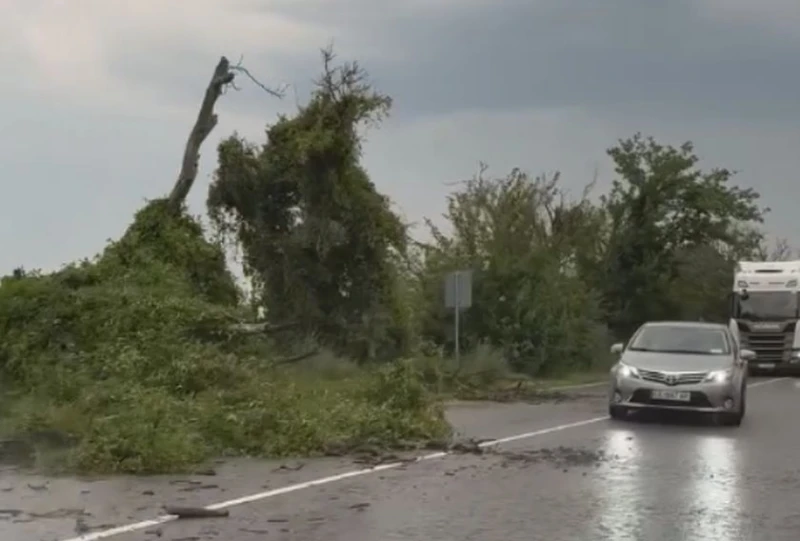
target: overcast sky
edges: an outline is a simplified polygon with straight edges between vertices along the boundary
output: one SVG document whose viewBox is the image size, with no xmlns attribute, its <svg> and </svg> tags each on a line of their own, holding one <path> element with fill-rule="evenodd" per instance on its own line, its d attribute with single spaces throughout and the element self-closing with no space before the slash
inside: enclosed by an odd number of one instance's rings
<svg viewBox="0 0 800 541">
<path fill-rule="evenodd" d="M 369 132 L 365 161 L 379 189 L 389 194 L 409 221 L 442 214 L 448 182 L 469 177 L 483 160 L 499 175 L 516 166 L 537 173 L 560 170 L 566 185 L 577 194 L 598 170 L 601 188 L 614 178 L 605 149 L 638 130 L 671 145 L 692 139 L 705 165 L 738 169 L 737 183 L 757 188 L 772 211 L 767 225 L 770 232 L 800 245 L 800 177 L 800 0 L 417 0 L 390 2 L 369 0 L 1 0 L 0 5 L 0 58 L 4 69 L 0 120 L 0 162 L 3 168 L 0 202 L 0 275 L 19 265 L 49 269 L 100 251 L 108 238 L 118 238 L 144 200 L 165 194 L 173 184 L 184 142 L 218 56 L 243 57 L 248 68 L 269 84 L 291 83 L 302 100 L 319 70 L 319 49 L 332 41 L 341 59 L 357 59 L 372 75 L 377 87 L 395 99 L 393 114 L 380 130 Z M 218 104 L 220 123 L 205 147 L 200 177 L 190 197 L 193 212 L 203 213 L 207 186 L 214 167 L 215 142 L 235 131 L 261 143 L 264 125 L 295 106 L 294 90 L 282 103 L 244 82 L 242 92 L 226 94 Z"/>
</svg>

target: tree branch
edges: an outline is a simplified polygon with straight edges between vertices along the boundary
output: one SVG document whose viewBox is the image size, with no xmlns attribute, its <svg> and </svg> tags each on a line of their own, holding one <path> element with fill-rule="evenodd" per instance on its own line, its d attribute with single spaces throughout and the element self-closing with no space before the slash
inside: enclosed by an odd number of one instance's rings
<svg viewBox="0 0 800 541">
<path fill-rule="evenodd" d="M 177 179 L 168 199 L 168 206 L 171 212 L 175 213 L 179 212 L 195 181 L 198 173 L 198 164 L 200 156 L 200 148 L 205 140 L 217 125 L 218 118 L 214 111 L 215 104 L 226 88 L 231 87 L 235 89 L 234 80 L 237 72 L 242 73 L 261 88 L 271 95 L 279 98 L 283 97 L 283 90 L 277 90 L 271 89 L 259 81 L 245 68 L 239 63 L 232 66 L 227 58 L 222 56 L 215 69 L 208 85 L 195 123 L 190 133 L 185 148 L 181 168 Z"/>
<path fill-rule="evenodd" d="M 300 326 L 300 322 L 290 322 L 288 323 L 279 324 L 259 323 L 237 323 L 232 325 L 228 328 L 230 331 L 239 332 L 246 334 L 252 334 L 265 333 L 267 334 L 280 332 Z"/>
<path fill-rule="evenodd" d="M 319 354 L 321 350 L 315 349 L 310 351 L 288 357 L 275 360 L 274 363 L 277 365 L 284 365 L 289 364 L 296 363 Z"/>
<path fill-rule="evenodd" d="M 195 123 L 191 131 L 185 147 L 181 168 L 175 184 L 169 196 L 168 202 L 170 210 L 175 214 L 179 211 L 197 177 L 199 157 L 199 152 L 201 145 L 217 124 L 218 120 L 217 116 L 214 112 L 214 107 L 225 86 L 233 82 L 235 75 L 230 69 L 229 60 L 223 56 L 217 65 L 207 88 Z"/>
</svg>

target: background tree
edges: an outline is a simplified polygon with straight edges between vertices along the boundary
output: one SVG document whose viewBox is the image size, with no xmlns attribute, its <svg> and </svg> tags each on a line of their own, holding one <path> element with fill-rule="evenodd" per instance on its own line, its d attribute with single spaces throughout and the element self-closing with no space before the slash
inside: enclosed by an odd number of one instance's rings
<svg viewBox="0 0 800 541">
<path fill-rule="evenodd" d="M 688 268 L 685 262 L 691 254 L 704 253 L 706 263 L 725 266 L 720 258 L 725 259 L 734 254 L 752 253 L 762 239 L 744 226 L 761 223 L 763 211 L 757 205 L 758 194 L 752 189 L 743 189 L 728 183 L 734 173 L 726 169 L 713 169 L 707 173 L 695 167 L 699 161 L 689 141 L 678 147 L 660 145 L 653 139 L 637 134 L 607 151 L 620 178 L 614 181 L 611 191 L 603 200 L 610 222 L 609 248 L 607 253 L 604 298 L 611 328 L 620 336 L 628 335 L 640 322 L 650 319 L 681 317 L 683 298 L 670 296 L 674 284 Z M 717 272 L 702 274 L 716 285 L 719 278 Z M 713 255 L 702 246 L 713 247 L 720 256 Z"/>
<path fill-rule="evenodd" d="M 596 345 L 604 342 L 604 327 L 600 320 L 598 298 L 582 276 L 592 258 L 598 255 L 597 232 L 602 230 L 602 215 L 585 198 L 577 202 L 568 202 L 558 187 L 558 176 L 533 178 L 517 169 L 504 178 L 485 178 L 485 167 L 479 175 L 449 197 L 446 217 L 453 232 L 449 236 L 429 222 L 435 242 L 425 252 L 424 270 L 420 277 L 427 305 L 422 334 L 426 340 L 446 344 L 452 342 L 450 314 L 443 309 L 442 282 L 446 273 L 459 268 L 474 268 L 472 307 L 465 314 L 463 331 L 466 348 L 482 342 L 501 348 L 512 369 L 534 375 L 587 367 L 596 356 Z"/>
</svg>

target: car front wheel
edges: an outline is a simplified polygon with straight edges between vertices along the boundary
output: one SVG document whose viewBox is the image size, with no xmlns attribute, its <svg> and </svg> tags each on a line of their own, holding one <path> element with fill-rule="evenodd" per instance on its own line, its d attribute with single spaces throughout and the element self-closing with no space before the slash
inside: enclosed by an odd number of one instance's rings
<svg viewBox="0 0 800 541">
<path fill-rule="evenodd" d="M 735 427 L 739 427 L 743 420 L 743 415 L 740 413 L 725 413 L 721 414 L 722 418 L 720 420 L 722 425 L 726 426 Z"/>
<path fill-rule="evenodd" d="M 734 413 L 726 413 L 720 414 L 721 416 L 720 421 L 722 425 L 737 427 L 741 425 L 746 411 L 746 388 L 742 390 L 741 399 L 739 411 Z"/>
<path fill-rule="evenodd" d="M 609 405 L 609 415 L 611 419 L 618 420 L 624 420 L 627 416 L 628 411 L 627 407 L 614 405 Z"/>
</svg>

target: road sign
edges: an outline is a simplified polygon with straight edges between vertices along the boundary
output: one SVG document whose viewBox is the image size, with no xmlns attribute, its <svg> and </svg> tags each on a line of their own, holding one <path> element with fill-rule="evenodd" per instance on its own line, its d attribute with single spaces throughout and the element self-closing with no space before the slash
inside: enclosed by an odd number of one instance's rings
<svg viewBox="0 0 800 541">
<path fill-rule="evenodd" d="M 458 308 L 462 310 L 470 307 L 472 303 L 472 270 L 460 270 L 448 274 L 445 279 L 445 307 L 453 309 Z"/>
</svg>

